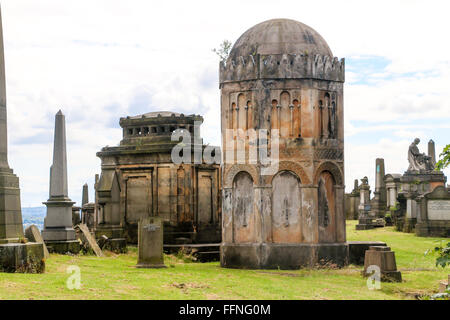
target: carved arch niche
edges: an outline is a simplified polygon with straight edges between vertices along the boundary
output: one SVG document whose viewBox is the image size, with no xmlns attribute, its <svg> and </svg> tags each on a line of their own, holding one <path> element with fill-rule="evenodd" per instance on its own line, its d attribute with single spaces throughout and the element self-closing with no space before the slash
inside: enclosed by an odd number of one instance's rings
<svg viewBox="0 0 450 320">
<path fill-rule="evenodd" d="M 256 241 L 256 217 L 254 207 L 254 182 L 250 174 L 245 171 L 240 171 L 234 176 L 232 191 L 232 204 L 233 226 L 233 240 L 237 243 L 250 243 Z"/>
<path fill-rule="evenodd" d="M 301 186 L 301 182 L 297 175 L 290 171 L 285 170 L 276 174 L 272 181 L 272 239 L 274 243 L 300 243 L 302 238 L 301 231 Z"/>
<path fill-rule="evenodd" d="M 334 242 L 336 241 L 336 181 L 333 175 L 330 171 L 324 170 L 318 176 L 317 184 L 318 186 L 318 220 L 319 242 L 323 243 Z"/>
<path fill-rule="evenodd" d="M 338 137 L 337 109 L 337 96 L 335 92 L 321 91 L 319 95 L 319 113 L 320 133 L 320 137 L 324 139 L 337 139 Z"/>
</svg>

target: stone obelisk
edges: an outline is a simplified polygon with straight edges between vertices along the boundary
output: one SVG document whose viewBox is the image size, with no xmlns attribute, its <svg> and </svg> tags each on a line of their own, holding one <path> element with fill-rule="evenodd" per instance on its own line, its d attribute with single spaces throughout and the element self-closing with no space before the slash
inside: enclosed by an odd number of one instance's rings
<svg viewBox="0 0 450 320">
<path fill-rule="evenodd" d="M 60 110 L 55 117 L 54 147 L 53 154 L 53 163 L 50 169 L 50 197 L 48 201 L 43 203 L 47 206 L 47 214 L 44 223 L 43 237 L 46 244 L 50 251 L 63 254 L 68 252 L 75 253 L 79 252 L 80 248 L 79 242 L 76 239 L 76 233 L 72 226 L 72 207 L 74 203 L 68 196 L 67 162 L 66 143 L 65 117 Z"/>
<path fill-rule="evenodd" d="M 12 169 L 9 167 L 7 154 L 8 150 L 7 145 L 7 121 L 6 98 L 6 90 L 5 67 L 3 39 L 3 34 L 1 16 L 1 8 L 0 11 L 0 244 L 5 243 L 11 243 L 18 242 L 20 238 L 24 237 L 22 220 L 20 194 L 19 183 L 19 178 L 14 174 Z"/>
<path fill-rule="evenodd" d="M 41 273 L 45 271 L 44 249 L 42 243 L 26 242 L 24 236 L 20 197 L 19 180 L 17 176 L 13 174 L 13 170 L 9 167 L 7 155 L 7 121 L 6 98 L 5 67 L 1 13 L 0 7 L 0 272 L 20 272 Z"/>
<path fill-rule="evenodd" d="M 434 166 L 436 165 L 436 161 L 435 144 L 434 142 L 431 138 L 430 141 L 428 143 L 428 156 L 430 156 L 432 160 L 432 162 Z"/>
<path fill-rule="evenodd" d="M 87 205 L 89 201 L 88 190 L 88 185 L 86 182 L 83 186 L 82 193 L 82 205 L 83 207 L 86 203 Z"/>
</svg>

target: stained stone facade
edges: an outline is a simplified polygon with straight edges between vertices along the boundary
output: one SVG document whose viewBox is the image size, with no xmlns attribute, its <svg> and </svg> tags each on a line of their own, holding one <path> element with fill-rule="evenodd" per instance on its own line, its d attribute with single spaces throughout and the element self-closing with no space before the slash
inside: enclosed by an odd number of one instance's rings
<svg viewBox="0 0 450 320">
<path fill-rule="evenodd" d="M 299 22 L 285 19 L 277 19 L 263 22 L 246 31 L 236 42 L 227 61 L 220 64 L 221 109 L 223 148 L 223 241 L 221 247 L 221 265 L 225 267 L 252 268 L 296 268 L 313 265 L 322 261 L 331 261 L 341 265 L 347 263 L 348 251 L 345 232 L 344 195 L 344 147 L 343 108 L 344 60 L 335 58 L 324 39 L 313 29 Z M 267 175 L 264 162 L 260 156 L 254 162 L 250 156 L 251 150 L 256 147 L 259 154 L 267 144 L 270 157 L 276 153 L 278 145 L 279 161 L 271 162 L 279 168 Z M 245 161 L 239 160 L 240 149 L 245 151 Z M 256 136 L 247 131 L 252 129 L 256 131 Z M 279 131 L 279 141 L 275 138 Z M 267 130 L 267 135 L 260 129 Z"/>
<path fill-rule="evenodd" d="M 117 147 L 104 147 L 97 155 L 101 160 L 102 173 L 96 184 L 96 198 L 95 231 L 97 237 L 104 235 L 111 239 L 126 238 L 129 243 L 137 243 L 138 222 L 141 218 L 158 217 L 163 218 L 164 228 L 164 244 L 183 243 L 219 243 L 221 239 L 220 223 L 221 219 L 220 190 L 221 183 L 220 164 L 207 164 L 201 158 L 194 164 L 194 151 L 201 155 L 207 147 L 203 145 L 199 128 L 204 119 L 198 115 L 186 115 L 170 112 L 154 112 L 133 117 L 120 118 L 120 125 L 123 130 L 123 139 Z M 182 140 L 171 141 L 172 133 L 178 129 L 192 135 L 187 145 L 191 147 L 191 154 L 186 155 L 190 163 L 174 164 L 171 156 L 172 148 Z M 220 157 L 220 149 L 214 148 L 218 153 Z"/>
</svg>

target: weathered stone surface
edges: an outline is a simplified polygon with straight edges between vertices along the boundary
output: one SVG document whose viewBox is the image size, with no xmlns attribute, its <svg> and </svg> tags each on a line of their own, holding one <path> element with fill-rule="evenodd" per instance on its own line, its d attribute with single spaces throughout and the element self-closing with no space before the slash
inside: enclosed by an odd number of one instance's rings
<svg viewBox="0 0 450 320">
<path fill-rule="evenodd" d="M 139 222 L 138 233 L 138 261 L 137 268 L 162 268 L 167 267 L 164 265 L 163 244 L 163 223 L 161 218 L 153 217 L 146 218 L 142 218 Z"/>
<path fill-rule="evenodd" d="M 101 257 L 105 256 L 104 255 L 102 251 L 98 245 L 96 241 L 85 224 L 79 224 L 78 226 L 77 224 L 77 229 L 81 231 L 80 237 L 84 245 L 86 245 L 91 249 L 92 249 L 96 256 Z"/>
<path fill-rule="evenodd" d="M 44 252 L 42 243 L 9 243 L 0 245 L 0 271 L 3 272 L 32 273 L 41 273 L 45 272 L 45 263 Z"/>
<path fill-rule="evenodd" d="M 364 265 L 365 253 L 372 246 L 386 246 L 386 243 L 377 241 L 369 242 L 371 241 L 349 241 L 351 242 L 346 242 L 348 243 L 349 253 L 349 263 L 351 264 L 360 265 Z"/>
<path fill-rule="evenodd" d="M 25 237 L 31 242 L 41 243 L 43 244 L 44 258 L 47 259 L 49 258 L 49 253 L 47 248 L 37 226 L 33 225 L 31 225 L 25 229 Z"/>
<path fill-rule="evenodd" d="M 370 275 L 368 272 L 368 268 L 373 265 L 380 267 L 380 273 L 381 281 L 390 282 L 402 282 L 401 272 L 397 270 L 396 262 L 395 258 L 395 254 L 392 250 L 391 252 L 389 247 L 385 246 L 372 246 L 365 252 L 364 267 L 363 275 L 366 276 Z"/>
</svg>

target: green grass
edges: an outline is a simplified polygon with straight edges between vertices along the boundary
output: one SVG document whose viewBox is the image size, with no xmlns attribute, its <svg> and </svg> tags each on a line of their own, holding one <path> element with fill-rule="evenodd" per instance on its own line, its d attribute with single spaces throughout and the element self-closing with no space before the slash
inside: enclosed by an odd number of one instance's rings
<svg viewBox="0 0 450 320">
<path fill-rule="evenodd" d="M 435 256 L 423 256 L 426 250 L 435 246 L 438 238 L 420 238 L 412 234 L 396 232 L 390 227 L 364 231 L 355 231 L 355 221 L 348 221 L 347 226 L 347 236 L 349 241 L 385 241 L 395 251 L 398 269 L 402 272 L 403 283 L 381 283 L 381 290 L 368 290 L 365 279 L 360 275 L 362 267 L 350 266 L 340 269 L 306 269 L 291 271 L 265 270 L 240 270 L 220 268 L 219 263 L 190 263 L 171 255 L 165 257 L 166 269 L 138 269 L 134 267 L 137 261 L 136 248 L 130 248 L 129 254 L 117 255 L 108 253 L 106 257 L 52 255 L 46 262 L 46 272 L 42 274 L 14 274 L 0 273 L 0 299 L 414 299 L 416 295 L 432 294 L 437 292 L 439 281 L 447 278 L 449 270 L 435 267 Z M 81 271 L 81 290 L 69 290 L 65 284 L 70 274 L 65 272 L 70 265 L 77 265 Z"/>
</svg>

